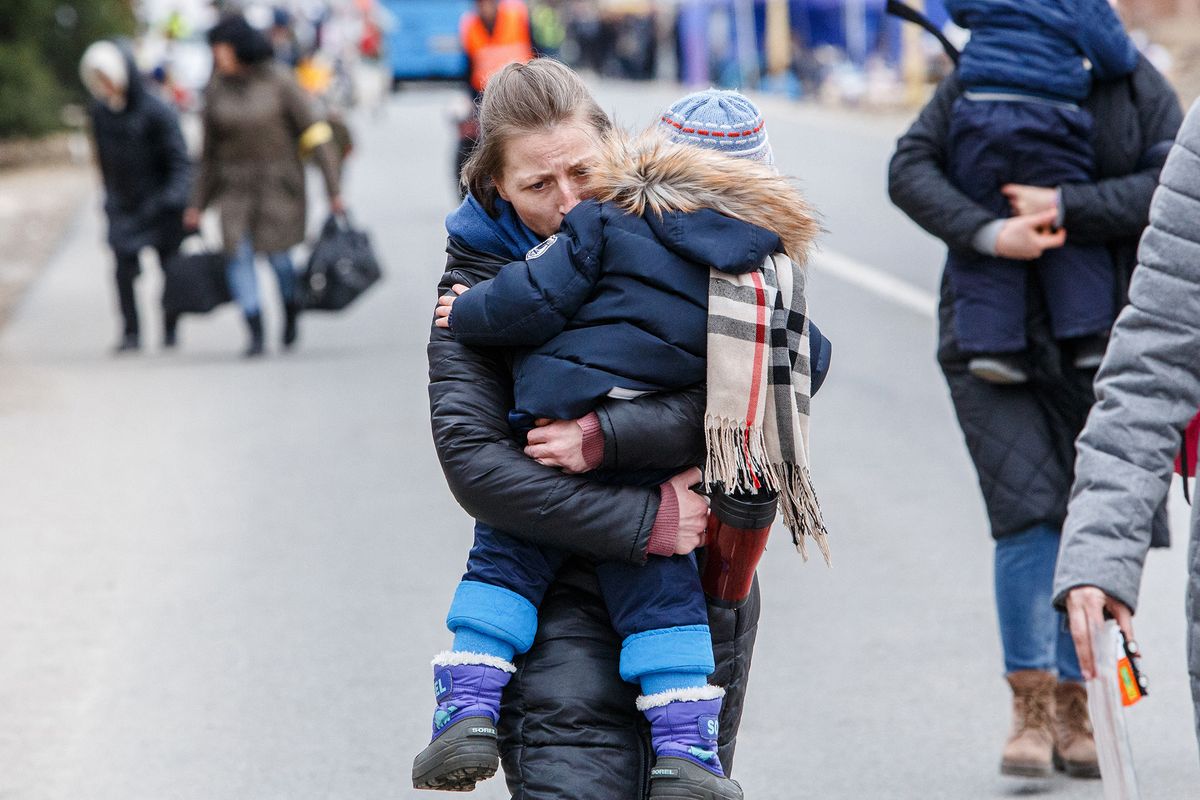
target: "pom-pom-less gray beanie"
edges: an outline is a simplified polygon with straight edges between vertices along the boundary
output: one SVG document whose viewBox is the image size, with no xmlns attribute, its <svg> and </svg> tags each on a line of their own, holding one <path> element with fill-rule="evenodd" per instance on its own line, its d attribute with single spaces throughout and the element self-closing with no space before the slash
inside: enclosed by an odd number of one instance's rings
<svg viewBox="0 0 1200 800">
<path fill-rule="evenodd" d="M 712 149 L 737 157 L 753 159 L 773 166 L 774 161 L 761 112 L 750 99 L 735 91 L 710 89 L 691 94 L 678 101 L 663 113 L 660 121 L 671 141 Z"/>
</svg>

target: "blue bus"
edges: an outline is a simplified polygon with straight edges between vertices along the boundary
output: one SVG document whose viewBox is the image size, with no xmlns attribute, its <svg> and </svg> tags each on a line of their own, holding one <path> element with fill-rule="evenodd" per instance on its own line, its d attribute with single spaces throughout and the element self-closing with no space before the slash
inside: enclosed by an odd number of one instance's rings
<svg viewBox="0 0 1200 800">
<path fill-rule="evenodd" d="M 459 20 L 463 13 L 472 7 L 472 0 L 381 0 L 392 19 L 387 35 L 387 45 L 394 81 L 412 80 L 455 79 L 465 76 L 468 62 L 459 42 Z"/>
</svg>

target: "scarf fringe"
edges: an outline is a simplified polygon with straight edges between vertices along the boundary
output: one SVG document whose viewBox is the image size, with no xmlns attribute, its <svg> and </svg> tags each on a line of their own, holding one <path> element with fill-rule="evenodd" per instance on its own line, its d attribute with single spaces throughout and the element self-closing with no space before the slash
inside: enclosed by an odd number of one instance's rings
<svg viewBox="0 0 1200 800">
<path fill-rule="evenodd" d="M 831 565 L 828 535 L 809 470 L 804 466 L 783 462 L 771 463 L 768 457 L 765 435 L 761 426 L 747 426 L 744 421 L 726 418 L 705 417 L 706 452 L 705 478 L 710 485 L 720 483 L 726 491 L 739 490 L 752 493 L 765 489 L 778 492 L 780 513 L 799 553 L 807 561 L 806 536 L 814 540 L 827 565 Z"/>
<path fill-rule="evenodd" d="M 779 503 L 785 526 L 789 529 L 797 549 L 806 561 L 808 557 L 805 547 L 804 536 L 811 537 L 820 551 L 827 566 L 831 566 L 831 555 L 828 542 L 828 534 L 810 473 L 807 467 L 786 463 L 776 465 L 776 471 L 785 476 Z"/>
</svg>

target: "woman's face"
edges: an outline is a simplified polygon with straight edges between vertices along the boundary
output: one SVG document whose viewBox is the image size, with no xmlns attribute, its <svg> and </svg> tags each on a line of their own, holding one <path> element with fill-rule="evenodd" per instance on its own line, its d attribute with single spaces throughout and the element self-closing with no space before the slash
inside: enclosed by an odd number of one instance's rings
<svg viewBox="0 0 1200 800">
<path fill-rule="evenodd" d="M 237 59 L 235 51 L 231 44 L 224 42 L 216 42 L 211 46 L 214 68 L 217 73 L 225 76 L 236 74 L 240 68 L 240 64 Z"/>
<path fill-rule="evenodd" d="M 498 192 L 502 198 L 511 203 L 522 222 L 540 237 L 547 238 L 559 230 L 563 218 L 580 200 L 579 193 L 587 167 L 595 157 L 597 145 L 597 133 L 584 123 L 564 123 L 548 131 L 531 132 L 515 137 L 506 145 L 504 173 L 494 179 Z"/>
</svg>

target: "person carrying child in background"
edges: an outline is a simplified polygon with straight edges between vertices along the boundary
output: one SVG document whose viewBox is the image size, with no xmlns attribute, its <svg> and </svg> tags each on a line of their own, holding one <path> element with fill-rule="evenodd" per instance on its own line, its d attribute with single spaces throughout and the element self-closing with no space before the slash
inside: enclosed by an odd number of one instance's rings
<svg viewBox="0 0 1200 800">
<path fill-rule="evenodd" d="M 1052 193 L 1065 184 L 1095 181 L 1091 115 L 1079 105 L 1090 93 L 1092 80 L 1105 81 L 1127 77 L 1137 65 L 1138 53 L 1108 0 L 945 0 L 953 22 L 972 31 L 957 71 L 966 92 L 953 104 L 946 172 L 960 190 L 996 214 L 1006 217 L 1009 203 L 1020 204 L 1016 193 L 1038 186 Z M 962 350 L 971 356 L 968 367 L 975 376 L 997 384 L 1025 383 L 1029 376 L 1021 355 L 1027 348 L 1025 331 L 1027 270 L 1037 268 L 1055 338 L 1064 344 L 1076 369 L 1098 368 L 1116 312 L 1116 273 L 1111 254 L 1101 243 L 1067 240 L 1062 247 L 1047 250 L 1033 265 L 993 255 L 1002 219 L 982 229 L 975 239 L 978 252 L 950 251 L 946 270 L 955 294 L 956 327 Z M 1059 224 L 1063 206 L 1058 194 Z"/>
</svg>

